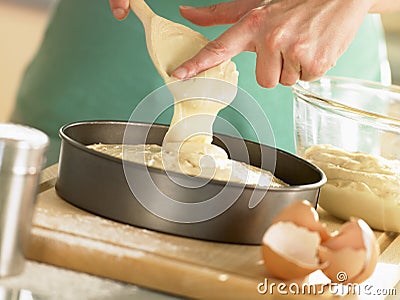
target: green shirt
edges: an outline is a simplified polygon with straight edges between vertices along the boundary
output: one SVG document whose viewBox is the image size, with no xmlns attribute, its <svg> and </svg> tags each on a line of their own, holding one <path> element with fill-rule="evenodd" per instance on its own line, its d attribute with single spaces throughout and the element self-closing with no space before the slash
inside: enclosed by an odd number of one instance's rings
<svg viewBox="0 0 400 300">
<path fill-rule="evenodd" d="M 48 156 L 48 164 L 54 163 L 58 159 L 59 147 L 58 129 L 64 124 L 75 121 L 100 119 L 117 120 L 127 120 L 138 102 L 151 92 L 164 84 L 148 56 L 143 28 L 136 16 L 132 13 L 122 22 L 115 20 L 111 14 L 107 0 L 61 0 L 52 15 L 40 49 L 27 69 L 20 88 L 15 109 L 12 116 L 12 121 L 29 125 L 41 129 L 50 136 L 51 144 Z M 279 86 L 273 89 L 265 89 L 258 86 L 255 76 L 255 53 L 240 53 L 234 60 L 240 73 L 239 86 L 253 97 L 259 103 L 269 120 L 273 130 L 277 147 L 294 152 L 294 145 L 291 88 Z M 382 66 L 387 62 L 382 30 L 379 15 L 368 15 L 353 43 L 328 74 L 361 78 L 378 81 L 382 78 Z M 202 33 L 210 39 L 215 39 L 227 26 L 218 26 L 204 28 L 192 25 L 180 16 L 178 10 L 178 5 L 209 5 L 218 1 L 174 0 L 147 0 L 148 4 L 160 15 L 173 21 L 185 24 Z M 251 128 L 244 120 L 235 117 L 235 112 L 227 107 L 219 114 L 230 121 L 245 138 L 254 139 Z M 168 124 L 172 115 L 172 109 L 161 116 L 158 122 Z M 242 112 L 251 114 L 252 107 L 236 103 Z M 146 121 L 145 115 L 141 121 Z"/>
</svg>

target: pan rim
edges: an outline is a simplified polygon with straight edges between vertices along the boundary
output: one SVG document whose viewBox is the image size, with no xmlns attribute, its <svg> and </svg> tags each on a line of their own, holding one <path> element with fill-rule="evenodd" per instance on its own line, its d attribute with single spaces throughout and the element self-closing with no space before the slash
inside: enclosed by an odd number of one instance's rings
<svg viewBox="0 0 400 300">
<path fill-rule="evenodd" d="M 137 126 L 146 126 L 168 128 L 168 125 L 154 123 L 126 121 L 127 120 L 90 120 L 76 121 L 65 124 L 59 130 L 59 135 L 62 140 L 67 142 L 73 146 L 90 154 L 119 164 L 127 163 L 135 167 L 146 168 L 150 170 L 149 172 L 153 172 L 166 175 L 166 171 L 161 169 L 114 157 L 89 148 L 84 144 L 79 142 L 68 135 L 65 131 L 70 128 L 73 127 L 89 125 L 121 125 L 126 126 L 130 124 Z M 327 178 L 324 172 L 319 167 L 300 157 L 287 151 L 274 147 L 254 142 L 246 139 L 241 139 L 246 142 L 270 148 L 305 164 L 320 175 L 320 180 L 310 184 L 292 185 L 285 187 L 257 186 L 249 184 L 242 184 L 234 182 L 228 182 L 215 179 L 211 179 L 209 183 L 221 185 L 225 185 L 228 183 L 230 187 L 238 187 L 251 190 L 270 190 L 276 192 L 301 191 L 317 189 L 322 187 L 327 182 Z M 188 176 L 181 173 L 172 171 L 167 171 L 175 176 Z M 216 136 L 226 136 L 235 139 L 239 139 L 236 137 L 221 134 L 216 134 Z M 199 179 L 193 176 L 193 180 Z"/>
</svg>

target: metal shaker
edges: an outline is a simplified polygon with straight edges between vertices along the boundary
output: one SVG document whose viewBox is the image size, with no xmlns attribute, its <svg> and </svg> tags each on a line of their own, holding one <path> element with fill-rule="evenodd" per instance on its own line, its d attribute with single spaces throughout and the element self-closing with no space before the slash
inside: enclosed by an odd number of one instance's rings
<svg viewBox="0 0 400 300">
<path fill-rule="evenodd" d="M 31 291 L 24 289 L 9 288 L 0 286 L 0 300 L 38 300 L 39 298 L 33 295 Z"/>
<path fill-rule="evenodd" d="M 49 140 L 47 136 L 41 131 L 25 126 L 7 123 L 0 123 L 0 277 L 16 275 L 23 271 L 25 263 L 25 252 L 30 232 L 34 206 L 36 197 L 40 173 L 45 163 L 45 152 L 47 148 Z"/>
</svg>

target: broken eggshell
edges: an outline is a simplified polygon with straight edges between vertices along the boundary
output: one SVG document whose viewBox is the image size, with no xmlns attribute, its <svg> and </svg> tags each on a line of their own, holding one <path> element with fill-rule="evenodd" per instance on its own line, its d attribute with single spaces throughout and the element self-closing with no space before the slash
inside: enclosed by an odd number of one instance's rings
<svg viewBox="0 0 400 300">
<path fill-rule="evenodd" d="M 379 255 L 379 246 L 371 229 L 363 220 L 354 218 L 343 226 L 341 231 L 332 235 L 327 230 L 325 224 L 320 223 L 317 212 L 308 201 L 300 201 L 295 202 L 280 212 L 264 235 L 262 242 L 262 254 L 266 268 L 273 276 L 283 279 L 294 279 L 303 277 L 319 269 L 333 282 L 345 283 L 350 282 L 358 283 L 366 280 L 374 271 Z"/>
<path fill-rule="evenodd" d="M 321 242 L 324 242 L 331 237 L 327 229 L 325 224 L 319 222 L 319 216 L 317 212 L 310 202 L 306 200 L 300 200 L 294 202 L 290 205 L 284 208 L 275 218 L 272 223 L 273 224 L 279 222 L 292 222 L 298 226 L 306 228 L 311 231 L 320 233 Z"/>
<path fill-rule="evenodd" d="M 321 270 L 332 282 L 341 283 L 361 283 L 371 276 L 376 266 L 380 251 L 377 241 L 373 232 L 366 222 L 361 219 L 355 218 L 351 218 L 349 222 L 345 223 L 340 232 L 322 244 L 319 250 L 319 256 L 322 262 L 328 265 Z"/>
<path fill-rule="evenodd" d="M 298 226 L 290 222 L 279 222 L 272 225 L 267 231 L 263 237 L 262 253 L 265 265 L 267 269 L 273 276 L 283 279 L 291 279 L 303 277 L 321 268 L 318 255 L 318 250 L 321 240 L 319 233 L 311 231 L 306 228 Z"/>
</svg>

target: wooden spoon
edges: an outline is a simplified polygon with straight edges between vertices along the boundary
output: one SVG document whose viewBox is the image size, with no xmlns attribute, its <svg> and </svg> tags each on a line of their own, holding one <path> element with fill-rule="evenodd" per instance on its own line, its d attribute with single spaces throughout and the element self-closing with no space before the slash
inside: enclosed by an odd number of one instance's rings
<svg viewBox="0 0 400 300">
<path fill-rule="evenodd" d="M 146 38 L 146 42 L 149 54 L 156 68 L 166 83 L 177 80 L 168 76 L 174 69 L 184 62 L 192 57 L 210 41 L 201 34 L 181 24 L 176 23 L 159 16 L 152 11 L 150 7 L 146 4 L 144 0 L 130 0 L 130 4 L 131 8 L 141 21 L 144 27 Z"/>
<path fill-rule="evenodd" d="M 179 143 L 190 139 L 191 141 L 211 143 L 212 139 L 212 125 L 218 112 L 232 102 L 235 97 L 237 89 L 238 74 L 235 64 L 229 60 L 220 65 L 200 73 L 196 77 L 215 79 L 220 80 L 189 80 L 168 86 L 174 97 L 174 114 L 170 128 L 165 138 L 165 143 Z M 174 69 L 199 52 L 209 41 L 205 36 L 181 24 L 176 23 L 156 15 L 143 0 L 130 0 L 130 7 L 143 23 L 148 51 L 154 65 L 166 84 L 179 80 L 169 76 Z M 198 115 L 209 116 L 200 120 Z M 179 126 L 174 126 L 179 123 Z"/>
</svg>

